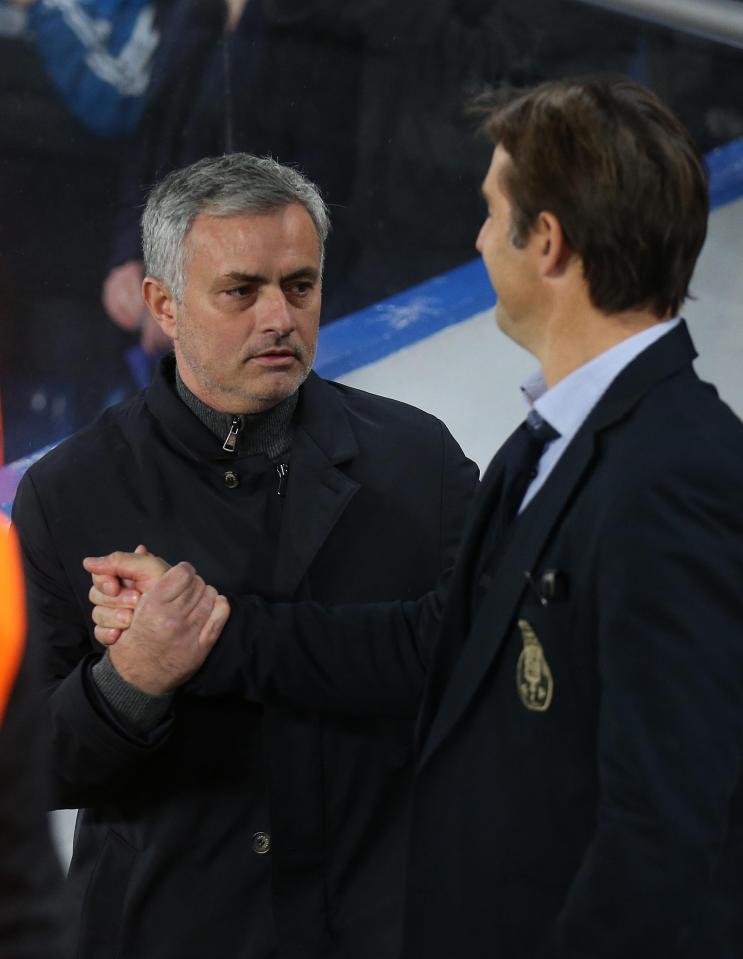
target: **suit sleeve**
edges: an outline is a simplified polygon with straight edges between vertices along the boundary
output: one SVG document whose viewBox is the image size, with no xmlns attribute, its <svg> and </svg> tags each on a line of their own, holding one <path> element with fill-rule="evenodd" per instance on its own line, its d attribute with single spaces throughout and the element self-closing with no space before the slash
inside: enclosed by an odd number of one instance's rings
<svg viewBox="0 0 743 959">
<path fill-rule="evenodd" d="M 140 762 L 150 757 L 167 739 L 171 726 L 169 718 L 141 738 L 128 733 L 118 722 L 97 690 L 90 675 L 90 667 L 100 656 L 86 626 L 88 610 L 83 608 L 75 598 L 73 588 L 66 574 L 44 513 L 44 506 L 31 473 L 27 473 L 19 487 L 14 504 L 13 516 L 20 538 L 27 584 L 29 637 L 40 650 L 43 660 L 43 681 L 47 695 L 48 717 L 51 736 L 52 804 L 55 808 L 86 806 L 101 802 L 118 780 Z"/>
<path fill-rule="evenodd" d="M 231 598 L 232 613 L 224 633 L 199 674 L 190 683 L 188 688 L 200 695 L 212 696 L 239 693 L 256 702 L 274 706 L 291 706 L 347 715 L 401 718 L 416 716 L 453 564 L 478 482 L 478 468 L 464 454 L 445 426 L 440 423 L 440 513 L 439 517 L 441 573 L 437 587 L 416 601 L 326 607 L 313 602 L 269 604 L 256 597 Z"/>
<path fill-rule="evenodd" d="M 619 518 L 602 535 L 603 551 L 598 560 L 598 654 L 600 698 L 597 750 L 600 797 L 594 834 L 560 915 L 542 952 L 544 959 L 673 954 L 686 920 L 703 899 L 724 840 L 731 797 L 741 775 L 743 748 L 743 591 L 739 582 L 743 565 L 743 521 L 739 504 L 742 478 L 740 464 L 720 463 L 719 454 L 712 454 L 695 470 L 670 468 L 645 488 L 626 493 L 624 507 L 611 512 Z"/>
</svg>

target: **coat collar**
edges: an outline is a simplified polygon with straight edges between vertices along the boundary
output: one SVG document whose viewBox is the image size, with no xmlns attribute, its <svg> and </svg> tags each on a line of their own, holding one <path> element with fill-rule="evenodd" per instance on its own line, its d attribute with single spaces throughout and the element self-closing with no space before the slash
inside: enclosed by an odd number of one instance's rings
<svg viewBox="0 0 743 959">
<path fill-rule="evenodd" d="M 163 358 L 151 382 L 144 395 L 145 405 L 164 434 L 168 444 L 178 448 L 187 458 L 200 461 L 213 462 L 217 461 L 234 462 L 236 458 L 234 453 L 225 452 L 215 434 L 209 430 L 178 396 L 175 383 L 175 357 L 171 354 Z"/>
<path fill-rule="evenodd" d="M 339 391 L 312 372 L 300 389 L 291 448 L 289 482 L 283 512 L 274 579 L 275 598 L 290 598 L 295 595 L 310 565 L 360 485 L 339 468 L 354 459 L 358 452 L 358 444 Z M 222 450 L 217 438 L 185 405 L 175 391 L 174 358 L 166 357 L 145 394 L 145 404 L 172 446 L 177 446 L 186 457 L 200 462 L 224 464 L 237 462 L 235 455 Z"/>
<path fill-rule="evenodd" d="M 282 522 L 274 583 L 276 596 L 287 599 L 295 596 L 310 565 L 361 485 L 339 468 L 355 459 L 358 452 L 358 444 L 349 420 L 347 411 L 338 390 L 312 372 L 301 389 L 290 464 L 290 477 Z"/>
<path fill-rule="evenodd" d="M 498 575 L 471 625 L 467 617 L 470 599 L 471 575 L 483 535 L 496 504 L 502 479 L 505 446 L 495 457 L 485 477 L 470 529 L 463 544 L 443 617 L 432 669 L 435 678 L 439 660 L 448 661 L 448 680 L 440 689 L 427 689 L 418 732 L 421 745 L 420 764 L 425 764 L 455 725 L 475 695 L 499 651 L 526 586 L 525 571 L 533 570 L 548 538 L 558 524 L 567 505 L 589 471 L 595 456 L 597 435 L 626 416 L 646 393 L 661 381 L 690 365 L 696 354 L 686 326 L 684 322 L 645 350 L 620 373 L 594 408 L 564 453 L 543 487 L 520 518 L 517 533 L 508 544 L 500 561 Z"/>
<path fill-rule="evenodd" d="M 223 451 L 218 438 L 198 419 L 177 394 L 175 384 L 175 361 L 172 354 L 163 359 L 144 395 L 145 405 L 167 435 L 167 439 L 192 458 L 210 461 L 235 461 L 235 454 Z M 358 451 L 358 446 L 341 399 L 336 390 L 312 371 L 300 390 L 295 422 L 295 426 L 305 430 L 330 462 L 336 464 L 354 458 Z"/>
</svg>

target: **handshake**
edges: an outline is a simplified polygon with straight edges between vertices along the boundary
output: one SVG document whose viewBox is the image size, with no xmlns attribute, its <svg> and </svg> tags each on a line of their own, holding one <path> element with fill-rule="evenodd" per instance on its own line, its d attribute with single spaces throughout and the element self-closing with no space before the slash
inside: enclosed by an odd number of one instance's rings
<svg viewBox="0 0 743 959">
<path fill-rule="evenodd" d="M 94 606 L 95 638 L 108 648 L 112 664 L 124 680 L 141 691 L 153 696 L 162 696 L 173 692 L 198 671 L 219 637 L 230 614 L 229 602 L 201 578 L 190 564 L 183 562 L 171 567 L 161 559 L 149 553 L 144 546 L 139 546 L 134 553 L 115 552 L 104 557 L 88 557 L 83 562 L 84 568 L 92 575 L 93 583 L 88 597 Z"/>
</svg>

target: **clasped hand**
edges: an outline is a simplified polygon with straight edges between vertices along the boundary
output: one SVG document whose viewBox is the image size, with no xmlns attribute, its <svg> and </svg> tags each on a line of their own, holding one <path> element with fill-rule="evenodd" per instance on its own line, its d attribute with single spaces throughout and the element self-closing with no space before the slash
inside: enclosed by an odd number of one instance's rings
<svg viewBox="0 0 743 959">
<path fill-rule="evenodd" d="M 96 639 L 108 648 L 111 662 L 124 680 L 149 695 L 166 695 L 184 683 L 199 669 L 219 637 L 230 613 L 229 602 L 202 579 L 191 565 L 183 562 L 171 567 L 163 560 L 138 547 L 135 553 L 113 552 L 106 557 L 87 557 L 82 563 L 94 580 L 88 597 L 92 603 Z"/>
</svg>

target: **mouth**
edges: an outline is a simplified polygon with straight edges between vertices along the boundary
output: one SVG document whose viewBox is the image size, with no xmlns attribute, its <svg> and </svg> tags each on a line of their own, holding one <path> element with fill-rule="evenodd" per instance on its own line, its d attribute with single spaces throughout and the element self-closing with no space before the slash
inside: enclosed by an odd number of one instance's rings
<svg viewBox="0 0 743 959">
<path fill-rule="evenodd" d="M 278 367 L 291 365 L 298 359 L 297 355 L 293 350 L 284 348 L 277 348 L 267 350 L 250 358 L 260 365 L 271 367 Z"/>
</svg>

